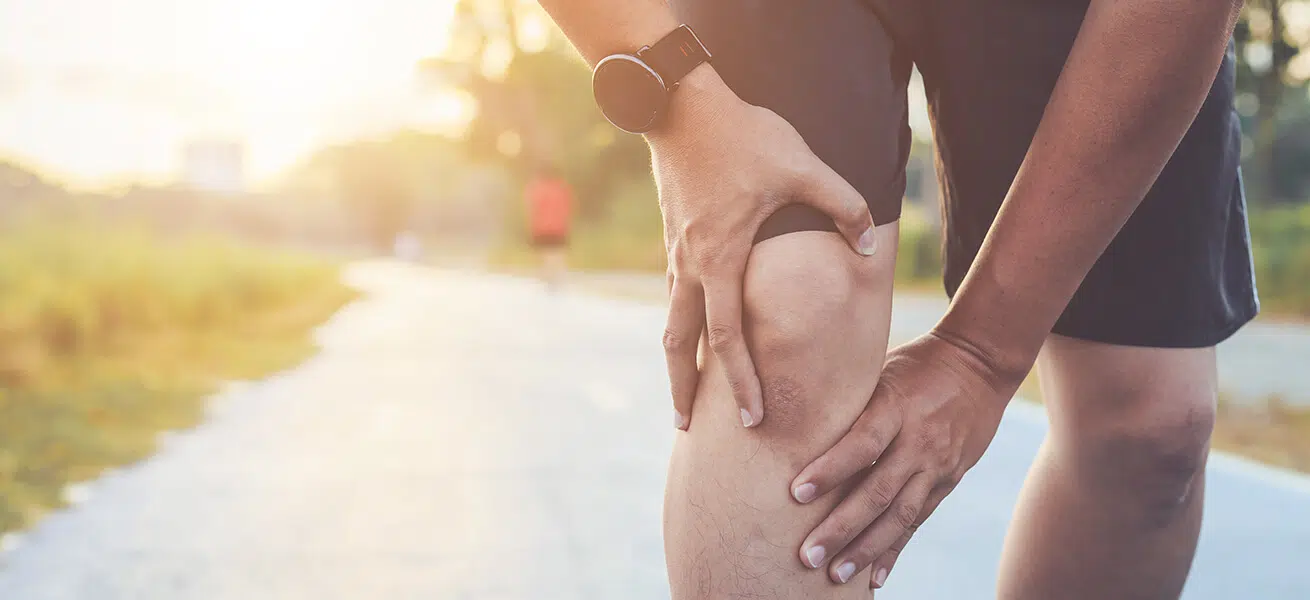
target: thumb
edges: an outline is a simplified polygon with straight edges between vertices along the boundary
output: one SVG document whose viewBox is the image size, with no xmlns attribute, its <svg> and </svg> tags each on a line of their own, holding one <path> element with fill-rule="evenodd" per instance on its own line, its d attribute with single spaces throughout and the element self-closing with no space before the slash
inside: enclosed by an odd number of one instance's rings
<svg viewBox="0 0 1310 600">
<path fill-rule="evenodd" d="M 872 216 L 863 196 L 842 177 L 816 157 L 817 166 L 806 180 L 800 195 L 800 201 L 815 208 L 832 218 L 841 234 L 857 253 L 867 256 L 875 255 L 877 248 L 877 243 Z"/>
</svg>

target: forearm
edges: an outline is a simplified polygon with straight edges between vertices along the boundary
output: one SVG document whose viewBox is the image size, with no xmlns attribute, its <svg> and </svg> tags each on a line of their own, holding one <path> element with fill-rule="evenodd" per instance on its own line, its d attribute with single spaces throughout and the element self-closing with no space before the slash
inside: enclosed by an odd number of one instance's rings
<svg viewBox="0 0 1310 600">
<path fill-rule="evenodd" d="M 995 221 L 938 331 L 973 348 L 994 368 L 1011 375 L 1028 370 L 1043 341 L 1085 276 L 1141 201 L 1189 127 L 1214 82 L 1241 0 L 1094 0 L 1028 152 Z"/>
<path fill-rule="evenodd" d="M 593 65 L 604 57 L 617 52 L 631 52 L 642 46 L 650 44 L 679 26 L 669 5 L 663 0 L 540 0 L 541 6 L 547 11 L 588 63 Z"/>
<path fill-rule="evenodd" d="M 676 28 L 680 24 L 666 0 L 539 0 L 541 4 L 587 62 L 593 66 L 607 56 L 617 53 L 630 53 L 644 46 L 653 44 Z M 695 113 L 715 113 L 709 105 L 735 96 L 712 68 L 703 66 L 693 70 L 679 81 L 679 92 L 672 95 L 664 125 L 647 136 L 677 137 L 679 131 L 697 129 L 686 116 Z"/>
</svg>

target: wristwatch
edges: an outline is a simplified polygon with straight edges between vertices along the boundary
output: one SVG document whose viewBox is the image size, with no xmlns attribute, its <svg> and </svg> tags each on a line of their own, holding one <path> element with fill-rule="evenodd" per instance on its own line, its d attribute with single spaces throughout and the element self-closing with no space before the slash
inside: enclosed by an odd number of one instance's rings
<svg viewBox="0 0 1310 600">
<path fill-rule="evenodd" d="M 711 55 L 690 28 L 684 23 L 652 45 L 641 48 L 634 54 L 616 54 L 606 57 L 596 65 L 593 75 L 593 90 L 596 102 L 607 120 L 620 129 L 632 133 L 647 133 L 658 125 L 669 104 L 669 97 L 681 79 L 699 65 L 710 61 Z"/>
</svg>

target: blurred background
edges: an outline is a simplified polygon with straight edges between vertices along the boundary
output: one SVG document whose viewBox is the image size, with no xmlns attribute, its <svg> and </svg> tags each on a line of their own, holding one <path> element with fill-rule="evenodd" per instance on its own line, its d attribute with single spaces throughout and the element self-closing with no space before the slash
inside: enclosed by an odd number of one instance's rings
<svg viewBox="0 0 1310 600">
<path fill-rule="evenodd" d="M 325 343 L 312 331 L 354 300 L 388 286 L 397 264 L 358 271 L 359 261 L 398 252 L 435 266 L 513 275 L 536 267 L 526 232 L 523 188 L 543 159 L 552 163 L 574 191 L 575 209 L 570 259 L 579 291 L 661 303 L 664 262 L 660 220 L 645 143 L 609 127 L 591 101 L 590 72 L 535 2 L 511 0 L 0 0 L 0 535 L 0 549 L 22 556 L 23 533 L 54 509 L 86 502 L 86 483 L 109 469 L 131 464 L 161 448 L 160 434 L 202 423 L 208 397 L 233 381 L 261 379 L 303 363 Z M 1239 68 L 1237 109 L 1244 121 L 1243 155 L 1265 329 L 1233 353 L 1231 382 L 1215 443 L 1221 448 L 1278 468 L 1310 472 L 1310 375 L 1304 372 L 1310 339 L 1303 324 L 1310 313 L 1310 1 L 1250 0 L 1236 33 Z M 929 125 L 917 82 L 911 91 L 915 135 L 897 275 L 905 295 L 940 293 L 937 197 Z M 584 391 L 599 407 L 624 405 L 602 383 Z M 658 349 L 650 354 L 650 387 L 663 386 Z M 662 437 L 641 452 L 659 464 L 667 454 Z M 657 547 L 642 559 L 661 569 Z"/>
</svg>

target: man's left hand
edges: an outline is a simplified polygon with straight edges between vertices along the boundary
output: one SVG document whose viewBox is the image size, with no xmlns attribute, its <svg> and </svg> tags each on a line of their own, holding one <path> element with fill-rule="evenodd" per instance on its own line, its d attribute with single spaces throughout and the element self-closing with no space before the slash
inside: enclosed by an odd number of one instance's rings
<svg viewBox="0 0 1310 600">
<path fill-rule="evenodd" d="M 807 537 L 800 550 L 802 563 L 814 568 L 827 565 L 830 578 L 842 584 L 877 560 L 872 577 L 873 587 L 881 587 L 909 537 L 980 458 L 994 436 L 1007 403 L 1023 378 L 1023 374 L 999 374 L 982 353 L 959 338 L 933 331 L 890 352 L 875 391 L 864 413 L 838 443 L 804 469 L 792 484 L 793 496 L 803 504 L 835 490 L 849 489 L 832 513 Z"/>
</svg>

